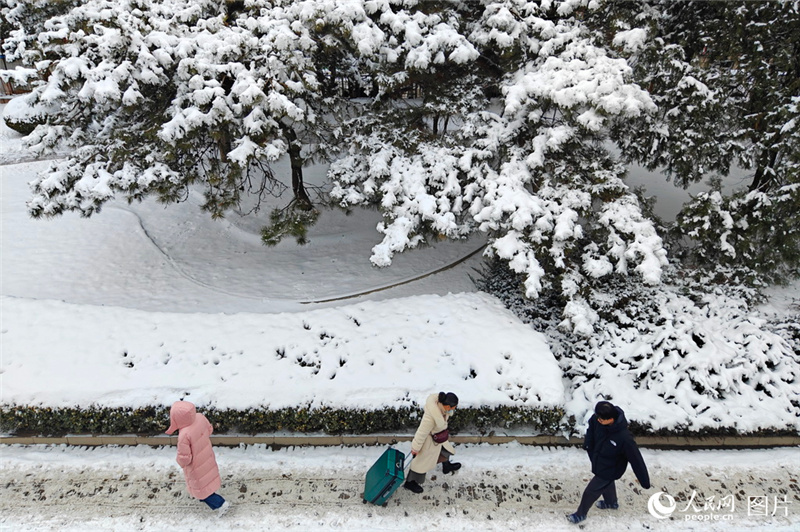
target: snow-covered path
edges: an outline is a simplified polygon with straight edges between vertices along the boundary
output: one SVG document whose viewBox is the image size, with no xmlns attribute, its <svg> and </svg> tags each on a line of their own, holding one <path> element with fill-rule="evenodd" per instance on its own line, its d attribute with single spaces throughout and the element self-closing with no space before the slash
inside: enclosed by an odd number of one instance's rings
<svg viewBox="0 0 800 532">
<path fill-rule="evenodd" d="M 0 530 L 32 531 L 281 530 L 579 530 L 564 520 L 564 514 L 573 511 L 590 476 L 584 451 L 576 449 L 547 449 L 517 445 L 464 445 L 458 451 L 465 468 L 455 475 L 432 474 L 421 497 L 400 489 L 385 508 L 362 504 L 363 474 L 383 449 L 379 447 L 299 448 L 273 450 L 263 446 L 216 449 L 224 481 L 220 492 L 235 504 L 221 520 L 186 494 L 183 478 L 174 460 L 174 448 L 119 448 L 7 447 L 0 449 L 0 516 Z M 800 497 L 796 473 L 798 449 L 720 451 L 644 451 L 654 488 L 642 491 L 629 471 L 618 484 L 621 508 L 617 511 L 592 511 L 582 530 L 798 530 Z M 677 505 L 670 519 L 658 520 L 648 512 L 648 498 L 660 490 L 674 497 Z M 709 497 L 716 509 L 726 496 L 735 495 L 734 512 L 728 508 L 697 512 L 687 509 L 694 493 L 695 506 L 702 508 Z M 767 515 L 756 515 L 747 498 L 767 498 Z M 718 515 L 718 521 L 686 520 L 690 517 Z M 776 497 L 780 505 L 772 517 Z"/>
</svg>

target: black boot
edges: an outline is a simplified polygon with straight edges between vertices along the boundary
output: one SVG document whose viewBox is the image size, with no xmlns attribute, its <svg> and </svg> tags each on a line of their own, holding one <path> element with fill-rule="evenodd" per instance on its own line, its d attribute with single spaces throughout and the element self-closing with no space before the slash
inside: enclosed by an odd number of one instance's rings
<svg viewBox="0 0 800 532">
<path fill-rule="evenodd" d="M 408 481 L 403 484 L 404 488 L 418 494 L 423 492 L 424 491 L 422 487 L 415 481 L 411 480 Z"/>
<path fill-rule="evenodd" d="M 446 474 L 454 472 L 460 469 L 462 464 L 458 463 L 453 463 L 449 461 L 446 461 L 442 463 L 443 467 L 443 471 L 445 475 Z"/>
</svg>

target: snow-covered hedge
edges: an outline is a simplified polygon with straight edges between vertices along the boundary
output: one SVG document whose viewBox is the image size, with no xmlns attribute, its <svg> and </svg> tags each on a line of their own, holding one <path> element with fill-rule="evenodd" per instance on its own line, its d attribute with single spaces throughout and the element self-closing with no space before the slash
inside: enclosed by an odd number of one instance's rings
<svg viewBox="0 0 800 532">
<path fill-rule="evenodd" d="M 202 409 L 214 426 L 216 434 L 228 432 L 248 434 L 271 433 L 282 431 L 303 433 L 356 434 L 403 432 L 413 432 L 419 423 L 421 406 L 373 410 L 296 407 L 273 410 L 258 409 L 236 410 Z M 137 408 L 55 408 L 13 405 L 0 407 L 0 430 L 14 434 L 54 436 L 68 434 L 161 434 L 168 425 L 169 408 L 164 406 Z M 559 433 L 570 428 L 561 425 L 564 413 L 562 408 L 500 407 L 461 408 L 448 426 L 454 434 L 462 430 L 477 430 L 482 433 L 499 428 L 523 427 L 528 431 L 545 434 Z"/>
<path fill-rule="evenodd" d="M 571 385 L 565 406 L 568 414 L 584 418 L 597 400 L 606 398 L 621 406 L 646 431 L 680 433 L 724 433 L 800 432 L 800 354 L 791 324 L 773 325 L 750 308 L 746 294 L 724 285 L 690 283 L 684 271 L 684 278 L 674 274 L 670 285 L 656 289 L 640 285 L 619 285 L 588 299 L 598 318 L 597 333 L 587 339 L 577 338 L 559 330 L 560 317 L 548 310 L 547 299 L 535 302 L 523 300 L 515 286 L 518 281 L 510 273 L 483 284 L 486 289 L 499 296 L 523 319 L 548 332 L 554 353 Z"/>
<path fill-rule="evenodd" d="M 218 416 L 219 429 L 258 433 L 276 430 L 342 432 L 409 430 L 428 393 L 453 390 L 461 399 L 454 426 L 495 427 L 522 425 L 543 433 L 555 433 L 563 416 L 564 389 L 560 370 L 542 335 L 519 321 L 494 298 L 480 293 L 442 296 L 420 296 L 293 313 L 236 315 L 146 312 L 122 308 L 72 305 L 54 301 L 1 297 L 3 320 L 3 390 L 0 421 L 3 430 L 41 433 L 76 432 L 156 432 L 165 418 L 162 410 L 183 397 Z"/>
</svg>

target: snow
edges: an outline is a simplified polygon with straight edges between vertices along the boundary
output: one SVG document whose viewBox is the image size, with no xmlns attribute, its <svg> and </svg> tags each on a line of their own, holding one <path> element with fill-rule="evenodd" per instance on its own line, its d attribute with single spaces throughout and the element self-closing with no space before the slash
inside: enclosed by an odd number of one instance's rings
<svg viewBox="0 0 800 532">
<path fill-rule="evenodd" d="M 792 482 L 798 450 L 682 451 L 642 450 L 655 486 L 649 491 L 636 487 L 630 472 L 617 484 L 621 507 L 612 513 L 594 509 L 580 528 L 566 522 L 563 515 L 573 511 L 589 475 L 585 452 L 577 449 L 549 449 L 510 445 L 459 445 L 457 455 L 464 466 L 455 476 L 431 475 L 422 498 L 400 489 L 385 508 L 362 504 L 363 475 L 382 449 L 373 447 L 287 448 L 273 450 L 262 445 L 215 449 L 224 481 L 220 493 L 234 503 L 230 512 L 218 520 L 202 503 L 189 499 L 174 461 L 174 448 L 124 447 L 83 448 L 67 447 L 4 447 L 0 456 L 0 477 L 5 487 L 0 528 L 17 532 L 152 531 L 246 530 L 295 531 L 402 531 L 451 529 L 469 531 L 517 530 L 551 532 L 586 529 L 594 531 L 647 530 L 658 532 L 693 530 L 728 532 L 755 531 L 786 532 L 797 530 L 800 520 L 791 495 L 772 516 L 775 502 L 784 500 L 778 489 Z M 660 520 L 648 513 L 648 498 L 660 491 L 673 495 L 678 503 L 671 518 Z M 768 515 L 749 515 L 747 497 L 768 498 Z M 734 510 L 702 510 L 706 497 L 715 505 L 737 492 Z M 728 517 L 725 521 L 702 521 L 698 519 Z"/>
<path fill-rule="evenodd" d="M 657 428 L 736 426 L 751 430 L 796 424 L 792 409 L 781 406 L 782 398 L 796 386 L 764 374 L 764 385 L 778 394 L 752 409 L 751 390 L 728 372 L 716 376 L 714 367 L 743 365 L 746 342 L 725 340 L 719 331 L 735 321 L 742 331 L 757 330 L 760 322 L 726 314 L 723 308 L 709 306 L 709 314 L 683 321 L 683 301 L 668 302 L 672 329 L 645 333 L 633 329 L 609 343 L 586 372 L 603 377 L 569 388 L 544 336 L 525 325 L 487 294 L 476 294 L 471 278 L 480 262 L 481 241 L 443 241 L 395 256 L 391 268 L 374 268 L 368 260 L 380 236 L 375 230 L 381 215 L 371 211 L 323 211 L 306 247 L 290 241 L 266 248 L 258 237 L 268 209 L 251 216 L 232 215 L 216 222 L 198 209 L 204 198 L 191 194 L 185 202 L 165 207 L 152 200 L 129 205 L 115 200 L 89 220 L 68 213 L 55 220 L 32 220 L 26 212 L 27 185 L 48 163 L 32 162 L 2 166 L 2 402 L 51 406 L 129 406 L 166 405 L 185 396 L 202 408 L 282 407 L 296 404 L 372 408 L 421 402 L 432 390 L 456 391 L 465 406 L 501 405 L 562 406 L 581 423 L 597 399 L 612 390 L 633 419 L 647 421 Z M 678 364 L 667 350 L 635 371 L 661 376 L 641 386 L 604 363 L 609 359 L 630 367 L 643 342 L 659 345 L 669 330 L 679 340 L 693 333 L 723 339 Z M 704 388 L 727 390 L 724 400 L 697 397 L 690 379 L 681 380 L 671 403 L 665 403 L 676 368 L 691 368 Z M 574 330 L 590 334 L 598 315 L 579 299 L 567 306 L 564 318 Z M 502 256 L 513 254 L 521 269 L 540 267 L 526 250 L 500 239 L 494 244 Z M 4 128 L 4 160 L 26 157 L 17 135 Z M 792 369 L 772 360 L 777 376 L 790 374 Z M 322 180 L 322 168 L 311 168 L 309 181 Z M 450 269 L 433 273 L 477 251 L 474 256 Z M 723 362 L 711 364 L 701 359 L 710 354 Z M 572 229 L 566 218 L 552 221 Z M 611 226 L 620 218 L 609 215 Z M 595 260 L 588 264 L 609 268 Z M 89 382 L 79 376 L 97 376 Z"/>
<path fill-rule="evenodd" d="M 51 106 L 46 106 L 39 103 L 32 105 L 29 102 L 29 95 L 12 98 L 7 104 L 3 105 L 2 115 L 4 119 L 14 120 L 20 122 L 28 121 L 46 113 L 54 108 Z M 5 128 L 5 123 L 2 124 Z"/>
<path fill-rule="evenodd" d="M 232 315 L 149 312 L 104 306 L 73 305 L 54 301 L 3 298 L 4 402 L 61 407 L 92 404 L 111 407 L 141 407 L 170 404 L 183 396 L 199 405 L 244 410 L 254 407 L 277 409 L 296 406 L 376 409 L 420 400 L 433 390 L 446 389 L 463 397 L 462 405 L 478 407 L 487 404 L 560 406 L 564 395 L 561 372 L 543 336 L 524 325 L 492 297 L 478 294 L 420 296 L 296 313 L 261 314 L 239 313 Z M 86 374 L 98 377 L 90 386 L 82 377 Z"/>
<path fill-rule="evenodd" d="M 165 208 L 152 200 L 130 205 L 113 201 L 91 220 L 68 214 L 56 220 L 31 220 L 26 212 L 27 185 L 47 162 L 23 162 L 28 156 L 18 136 L 0 124 L 0 198 L 2 202 L 1 399 L 3 403 L 121 406 L 167 405 L 183 396 L 204 407 L 358 406 L 372 408 L 422 401 L 427 393 L 443 389 L 457 392 L 465 406 L 512 404 L 565 406 L 582 423 L 595 396 L 567 399 L 564 380 L 543 336 L 522 323 L 490 296 L 476 293 L 470 279 L 480 255 L 445 271 L 432 273 L 480 249 L 482 242 L 442 242 L 394 256 L 391 268 L 377 269 L 369 263 L 370 251 L 380 239 L 376 212 L 324 212 L 304 248 L 286 241 L 271 249 L 261 245 L 258 232 L 266 214 L 212 221 L 198 211 L 202 198 L 193 194 L 183 203 Z M 39 479 L 57 494 L 48 504 L 3 504 L 0 530 L 375 530 L 412 530 L 447 527 L 468 530 L 568 530 L 561 514 L 573 510 L 589 472 L 584 453 L 573 449 L 539 449 L 513 446 L 461 446 L 459 458 L 470 466 L 448 483 L 468 493 L 482 485 L 514 487 L 543 478 L 565 479 L 564 498 L 543 487 L 545 498 L 487 504 L 478 497 L 464 503 L 446 494 L 441 479 L 430 483 L 431 498 L 417 500 L 402 492 L 388 509 L 362 506 L 357 494 L 365 468 L 377 457 L 377 448 L 269 449 L 257 446 L 218 450 L 227 496 L 241 490 L 240 483 L 282 474 L 318 478 L 313 490 L 325 491 L 325 478 L 349 482 L 350 502 L 326 499 L 317 507 L 274 502 L 275 496 L 238 504 L 227 520 L 218 521 L 182 491 L 171 448 L 122 448 L 0 447 L 0 480 L 8 494 L 23 472 Z M 686 487 L 672 478 L 702 481 L 739 478 L 754 496 L 784 484 L 787 469 L 796 469 L 798 449 L 777 450 L 681 452 L 644 450 L 645 459 L 665 485 Z M 598 530 L 797 530 L 800 517 L 790 505 L 789 518 L 753 518 L 737 512 L 735 523 L 661 522 L 647 514 L 645 497 L 624 486 L 631 507 L 614 515 L 592 515 L 586 525 Z M 71 503 L 60 506 L 52 501 L 72 477 L 91 473 L 118 485 L 126 474 L 143 480 L 116 506 L 71 499 L 66 488 L 59 494 Z M 622 404 L 632 415 L 667 411 L 654 391 Z M 143 496 L 147 479 L 173 483 L 180 498 L 156 498 L 150 505 Z M 797 285 L 773 292 L 769 311 L 784 312 L 797 302 Z M 752 481 L 754 475 L 778 479 L 768 486 Z M 576 307 L 570 319 L 592 321 Z M 736 416 L 750 417 L 745 403 L 737 406 Z M 713 410 L 724 425 L 735 418 Z M 598 397 L 603 391 L 595 380 L 590 388 Z M 419 513 L 420 519 L 405 516 L 403 510 Z M 719 497 L 728 492 L 715 483 Z"/>
<path fill-rule="evenodd" d="M 614 38 L 613 41 L 614 46 L 619 46 L 626 52 L 635 52 L 644 47 L 647 37 L 647 31 L 641 28 L 634 28 L 634 29 L 618 32 Z"/>
<path fill-rule="evenodd" d="M 381 238 L 374 228 L 381 219 L 378 213 L 360 210 L 348 215 L 338 211 L 323 211 L 307 246 L 298 246 L 291 240 L 270 248 L 261 244 L 259 231 L 268 216 L 268 209 L 257 216 L 245 217 L 233 213 L 225 220 L 213 221 L 199 209 L 203 196 L 191 195 L 185 202 L 166 207 L 154 201 L 130 204 L 118 201 L 104 207 L 101 214 L 87 220 L 71 213 L 54 220 L 32 220 L 27 213 L 25 203 L 30 196 L 27 183 L 48 166 L 46 161 L 2 166 L 2 255 L 3 296 L 56 300 L 79 305 L 115 306 L 141 310 L 185 313 L 298 312 L 332 305 L 310 305 L 305 302 L 339 297 L 384 288 L 419 277 L 420 281 L 368 295 L 354 301 L 359 301 L 415 295 L 476 291 L 469 276 L 480 263 L 480 254 L 457 267 L 429 277 L 424 276 L 480 249 L 482 242 L 437 242 L 429 248 L 400 254 L 389 269 L 374 268 L 369 262 L 370 250 Z M 6 130 L 0 161 L 24 160 L 27 156 L 18 140 Z M 288 172 L 288 164 L 276 171 Z"/>
</svg>

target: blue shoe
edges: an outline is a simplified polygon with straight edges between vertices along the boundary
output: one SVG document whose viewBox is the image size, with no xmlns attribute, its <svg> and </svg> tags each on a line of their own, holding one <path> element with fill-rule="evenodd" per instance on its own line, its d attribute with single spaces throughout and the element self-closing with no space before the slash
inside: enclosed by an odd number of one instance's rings
<svg viewBox="0 0 800 532">
<path fill-rule="evenodd" d="M 581 515 L 577 513 L 572 513 L 574 514 L 567 515 L 566 518 L 569 521 L 574 524 L 578 524 L 586 519 L 586 515 Z"/>
<path fill-rule="evenodd" d="M 596 503 L 596 507 L 600 509 L 611 509 L 615 510 L 619 508 L 619 504 L 617 503 L 608 503 L 603 500 L 601 500 Z"/>
</svg>

